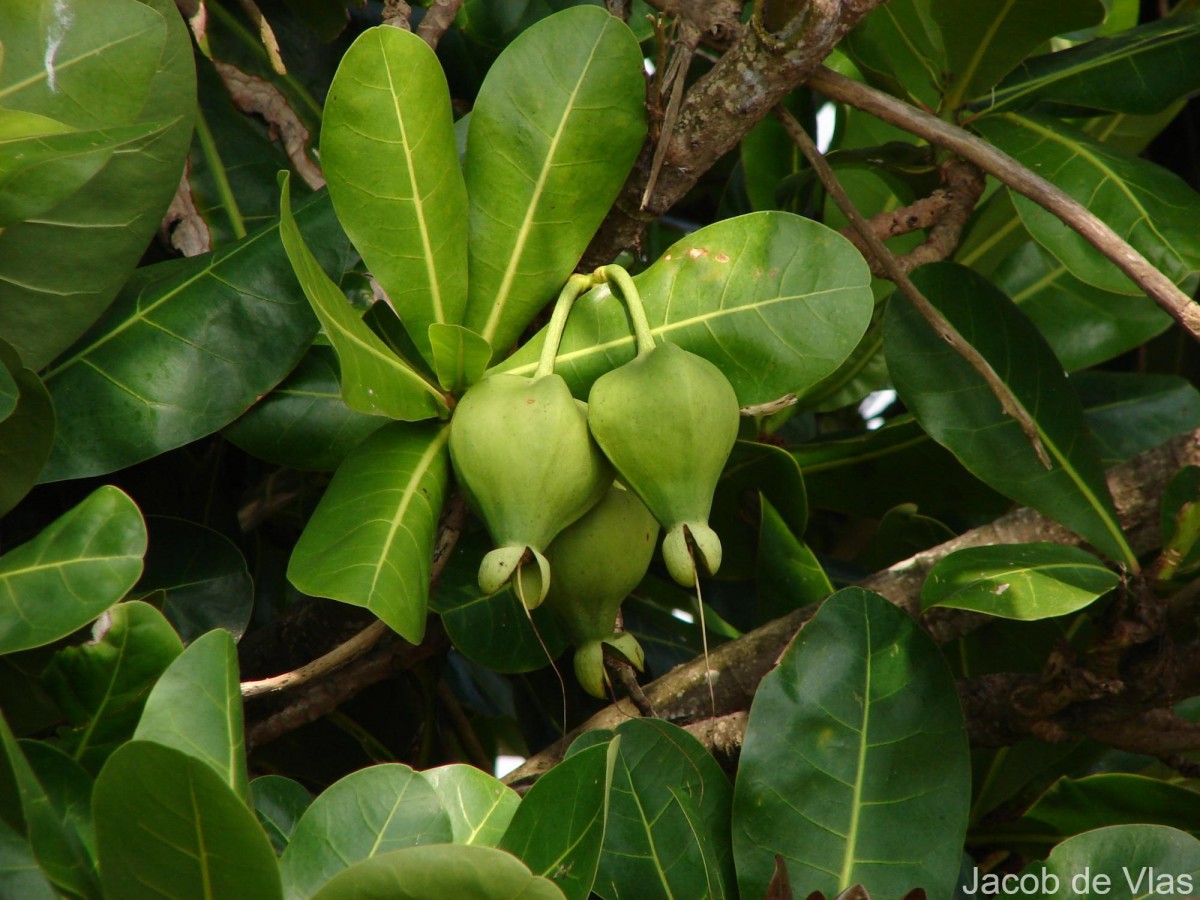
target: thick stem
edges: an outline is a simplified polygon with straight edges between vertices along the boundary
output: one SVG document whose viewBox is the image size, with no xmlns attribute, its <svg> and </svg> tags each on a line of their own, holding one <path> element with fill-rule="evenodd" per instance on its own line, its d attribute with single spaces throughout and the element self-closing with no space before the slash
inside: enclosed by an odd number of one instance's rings
<svg viewBox="0 0 1200 900">
<path fill-rule="evenodd" d="M 613 264 L 596 269 L 595 277 L 601 281 L 615 283 L 629 313 L 634 329 L 639 357 L 653 350 L 656 344 L 648 322 L 640 295 L 631 277 L 623 267 Z"/>
<path fill-rule="evenodd" d="M 537 379 L 553 373 L 555 361 L 569 314 L 578 296 L 596 283 L 592 276 L 576 274 L 570 277 L 556 301 L 539 359 L 539 363 L 532 378 Z"/>
</svg>

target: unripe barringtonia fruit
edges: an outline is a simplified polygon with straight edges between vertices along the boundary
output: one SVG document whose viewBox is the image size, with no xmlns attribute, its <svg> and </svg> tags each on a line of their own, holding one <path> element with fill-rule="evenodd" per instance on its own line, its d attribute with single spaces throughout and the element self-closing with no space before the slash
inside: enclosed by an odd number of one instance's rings
<svg viewBox="0 0 1200 900">
<path fill-rule="evenodd" d="M 694 587 L 696 568 L 710 574 L 717 572 L 722 556 L 720 539 L 708 524 L 713 494 L 739 430 L 739 405 L 733 387 L 715 364 L 668 342 L 647 349 L 649 341 L 639 340 L 640 352 L 634 360 L 598 378 L 591 389 L 588 404 L 589 425 L 595 438 L 623 482 L 638 495 L 666 530 L 662 555 L 673 578 L 684 587 Z"/>
<path fill-rule="evenodd" d="M 516 589 L 527 607 L 534 608 L 542 602 L 550 585 L 550 565 L 544 554 L 552 539 L 596 504 L 611 482 L 613 472 L 589 434 L 585 405 L 574 399 L 562 378 L 553 374 L 530 377 L 498 373 L 483 379 L 466 391 L 453 413 L 449 443 L 452 466 L 469 504 L 483 520 L 498 548 L 485 555 L 479 570 L 479 586 L 488 595 L 500 589 L 520 571 Z"/>
<path fill-rule="evenodd" d="M 583 688 L 603 700 L 608 679 L 602 659 L 605 644 L 641 671 L 645 655 L 633 635 L 616 631 L 615 624 L 622 600 L 642 581 L 652 559 L 659 532 L 659 523 L 635 494 L 614 482 L 596 505 L 555 539 L 546 551 L 554 576 L 545 602 L 560 618 L 576 650 L 575 671 Z"/>
</svg>

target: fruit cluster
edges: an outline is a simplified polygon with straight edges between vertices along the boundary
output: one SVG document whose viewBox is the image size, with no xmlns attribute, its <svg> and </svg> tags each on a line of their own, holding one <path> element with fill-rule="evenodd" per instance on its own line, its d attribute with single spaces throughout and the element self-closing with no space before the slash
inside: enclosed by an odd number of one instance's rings
<svg viewBox="0 0 1200 900">
<path fill-rule="evenodd" d="M 655 342 L 633 281 L 620 266 L 606 266 L 591 276 L 573 275 L 557 302 L 534 375 L 494 374 L 483 379 L 464 393 L 452 420 L 449 448 L 455 473 L 470 506 L 483 519 L 497 547 L 485 556 L 479 570 L 480 589 L 491 594 L 511 582 L 527 609 L 545 601 L 558 613 L 576 647 L 575 670 L 582 686 L 597 697 L 605 696 L 604 645 L 641 670 L 644 655 L 634 636 L 614 630 L 620 604 L 648 570 L 661 525 L 666 531 L 662 555 L 672 577 L 683 586 L 695 586 L 697 572 L 715 573 L 721 563 L 721 542 L 707 522 L 716 485 L 739 431 L 739 407 L 733 387 L 714 364 L 673 344 Z M 629 310 L 638 348 L 636 359 L 596 379 L 586 404 L 573 398 L 563 378 L 553 372 L 554 359 L 573 301 L 583 292 L 601 281 L 612 281 Z"/>
</svg>

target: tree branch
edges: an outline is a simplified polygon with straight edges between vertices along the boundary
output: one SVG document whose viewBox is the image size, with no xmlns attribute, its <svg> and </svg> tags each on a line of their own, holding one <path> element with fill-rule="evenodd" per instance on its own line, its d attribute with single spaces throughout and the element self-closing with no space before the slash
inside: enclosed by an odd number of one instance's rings
<svg viewBox="0 0 1200 900">
<path fill-rule="evenodd" d="M 917 618 L 938 644 L 955 639 L 991 620 L 985 615 L 960 611 L 935 609 L 920 616 L 920 590 L 932 566 L 951 552 L 968 547 L 1042 541 L 1082 547 L 1083 540 L 1030 508 L 1021 508 L 863 580 L 862 586 L 879 594 Z M 1134 550 L 1144 554 L 1160 545 L 1158 504 L 1169 479 L 1184 465 L 1200 465 L 1200 429 L 1180 436 L 1109 471 L 1108 481 L 1122 525 Z M 771 669 L 799 629 L 816 613 L 816 605 L 795 610 L 711 651 L 710 657 L 717 717 L 748 709 L 762 677 Z M 661 717 L 681 725 L 705 721 L 712 715 L 703 659 L 696 659 L 677 667 L 643 688 L 646 696 Z M 509 784 L 529 783 L 558 762 L 570 743 L 579 733 L 600 728 L 613 728 L 639 713 L 630 701 L 623 700 L 600 711 L 561 740 L 536 755 L 504 779 Z M 1200 693 L 1200 651 L 1194 661 L 1196 690 Z"/>
<path fill-rule="evenodd" d="M 883 0 L 810 0 L 780 4 L 779 9 L 792 13 L 770 16 L 771 28 L 764 24 L 760 8 L 738 32 L 736 39 L 714 66 L 689 89 L 680 104 L 676 127 L 659 138 L 666 143 L 654 190 L 643 207 L 643 195 L 651 177 L 653 148 L 644 148 L 617 200 L 585 254 L 578 270 L 586 272 L 613 259 L 620 251 L 637 245 L 645 227 L 679 201 L 720 157 L 733 148 L 785 95 L 805 81 L 849 29 Z M 718 28 L 730 31 L 729 4 L 712 4 L 711 15 L 700 0 L 659 0 L 656 7 L 685 17 L 708 35 Z"/>
<path fill-rule="evenodd" d="M 1200 306 L 1195 303 L 1140 253 L 1079 202 L 989 143 L 960 128 L 879 91 L 822 67 L 809 78 L 808 85 L 833 100 L 846 103 L 938 145 L 971 162 L 1022 195 L 1027 197 L 1061 219 L 1116 265 L 1142 290 L 1180 323 L 1195 339 L 1200 340 Z"/>
<path fill-rule="evenodd" d="M 418 27 L 416 34 L 426 42 L 432 49 L 436 49 L 439 40 L 451 26 L 464 0 L 435 0 L 428 8 Z"/>
</svg>

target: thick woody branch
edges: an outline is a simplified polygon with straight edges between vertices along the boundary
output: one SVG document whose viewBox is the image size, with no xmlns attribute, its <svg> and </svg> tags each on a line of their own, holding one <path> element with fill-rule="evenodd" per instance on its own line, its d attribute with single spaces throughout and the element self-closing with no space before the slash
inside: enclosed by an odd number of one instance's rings
<svg viewBox="0 0 1200 900">
<path fill-rule="evenodd" d="M 920 590 L 932 566 L 951 552 L 969 547 L 1041 541 L 1081 547 L 1083 540 L 1031 509 L 1021 508 L 987 525 L 973 530 L 867 578 L 861 586 L 877 592 L 915 617 L 920 615 Z M 1108 480 L 1122 525 L 1134 550 L 1143 554 L 1159 546 L 1159 503 L 1167 482 L 1183 466 L 1200 464 L 1200 430 L 1180 436 L 1108 472 Z M 717 717 L 748 709 L 761 678 L 769 671 L 800 628 L 816 613 L 815 605 L 792 612 L 713 650 L 710 657 Z M 702 658 L 677 667 L 645 687 L 644 694 L 661 717 L 678 724 L 703 723 L 714 714 L 705 677 L 706 667 Z M 631 702 L 625 699 L 597 713 L 560 741 L 531 758 L 505 780 L 516 785 L 532 781 L 558 762 L 572 740 L 584 731 L 612 727 L 639 714 Z M 939 644 L 950 641 L 989 621 L 986 616 L 952 610 L 932 610 L 921 619 L 924 627 Z M 1200 671 L 1200 652 L 1195 666 Z M 1195 676 L 1200 691 L 1200 674 Z"/>
<path fill-rule="evenodd" d="M 874 89 L 822 67 L 808 81 L 808 85 L 831 99 L 849 104 L 940 146 L 969 161 L 1017 192 L 1027 197 L 1058 217 L 1122 270 L 1135 284 L 1172 316 L 1195 338 L 1200 340 L 1200 306 L 1195 303 L 1139 252 L 1078 201 L 995 147 L 965 130 Z"/>
<path fill-rule="evenodd" d="M 416 32 L 431 48 L 435 49 L 440 39 L 450 27 L 462 4 L 463 0 L 434 0 L 427 10 Z"/>
<path fill-rule="evenodd" d="M 666 143 L 652 194 L 641 202 L 653 170 L 653 150 L 644 149 L 631 175 L 580 264 L 581 272 L 609 262 L 621 250 L 638 245 L 643 229 L 681 199 L 723 154 L 734 148 L 746 133 L 791 91 L 808 79 L 842 36 L 881 0 L 807 0 L 770 5 L 779 9 L 764 22 L 760 9 L 740 31 L 736 40 L 711 69 L 690 88 L 682 99 L 674 129 L 658 138 Z M 704 4 L 679 0 L 658 4 L 685 16 L 704 31 L 707 20 L 699 10 Z"/>
</svg>

